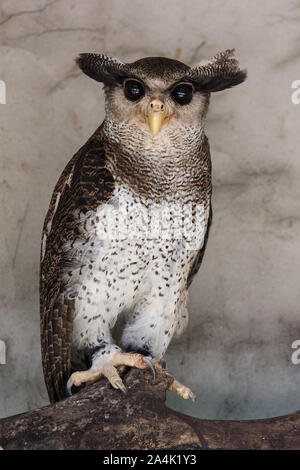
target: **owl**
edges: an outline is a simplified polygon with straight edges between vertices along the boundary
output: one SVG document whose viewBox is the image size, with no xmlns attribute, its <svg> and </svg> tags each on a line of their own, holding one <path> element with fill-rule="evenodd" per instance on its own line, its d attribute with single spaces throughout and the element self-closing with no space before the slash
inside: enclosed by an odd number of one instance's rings
<svg viewBox="0 0 300 470">
<path fill-rule="evenodd" d="M 44 377 L 51 403 L 63 399 L 83 384 L 106 378 L 114 388 L 126 392 L 119 366 L 150 368 L 154 374 L 159 367 L 173 336 L 182 332 L 188 321 L 187 300 L 189 287 L 202 262 L 212 220 L 211 197 L 212 188 L 209 143 L 204 131 L 204 123 L 211 94 L 242 83 L 246 77 L 246 71 L 240 69 L 233 50 L 226 50 L 200 66 L 193 68 L 179 61 L 162 57 L 147 57 L 129 64 L 101 54 L 83 53 L 77 59 L 78 65 L 85 74 L 104 85 L 105 101 L 105 120 L 69 162 L 62 173 L 54 190 L 44 224 L 42 238 L 40 280 L 41 338 Z M 185 398 L 195 398 L 191 390 L 175 380 L 170 388 Z"/>
</svg>

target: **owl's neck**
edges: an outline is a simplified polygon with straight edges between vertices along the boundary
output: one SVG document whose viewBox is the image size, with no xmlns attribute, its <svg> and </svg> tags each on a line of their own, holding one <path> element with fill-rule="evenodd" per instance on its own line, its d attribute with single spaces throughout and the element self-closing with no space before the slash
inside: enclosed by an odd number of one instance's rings
<svg viewBox="0 0 300 470">
<path fill-rule="evenodd" d="M 165 126 L 157 136 L 153 137 L 147 128 L 142 128 L 134 124 L 122 123 L 115 123 L 107 118 L 103 124 L 103 130 L 106 137 L 106 154 L 109 168 L 119 183 L 129 186 L 133 191 L 147 197 L 155 199 L 180 197 L 198 199 L 206 198 L 211 188 L 211 169 L 208 143 L 203 128 L 188 128 L 181 126 Z"/>
</svg>

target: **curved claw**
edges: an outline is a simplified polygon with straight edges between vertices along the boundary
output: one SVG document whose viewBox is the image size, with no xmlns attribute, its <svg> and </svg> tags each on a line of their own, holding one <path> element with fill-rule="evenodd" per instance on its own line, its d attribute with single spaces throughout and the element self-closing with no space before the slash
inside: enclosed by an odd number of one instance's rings
<svg viewBox="0 0 300 470">
<path fill-rule="evenodd" d="M 68 396 L 72 396 L 72 389 L 73 383 L 72 376 L 71 376 L 68 381 L 66 387 Z"/>
<path fill-rule="evenodd" d="M 122 381 L 121 380 L 118 380 L 114 381 L 114 383 L 115 387 L 119 389 L 126 395 L 128 393 L 126 388 Z"/>
<path fill-rule="evenodd" d="M 153 383 L 155 382 L 156 378 L 156 373 L 155 368 L 152 362 L 148 357 L 144 357 L 143 359 L 147 367 L 152 371 L 153 377 Z"/>
</svg>

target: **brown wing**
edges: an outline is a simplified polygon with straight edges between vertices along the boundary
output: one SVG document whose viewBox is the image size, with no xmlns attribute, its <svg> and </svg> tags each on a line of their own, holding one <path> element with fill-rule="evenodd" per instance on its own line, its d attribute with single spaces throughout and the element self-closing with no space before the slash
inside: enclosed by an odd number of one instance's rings
<svg viewBox="0 0 300 470">
<path fill-rule="evenodd" d="M 207 227 L 202 248 L 198 251 L 198 253 L 190 270 L 187 281 L 187 287 L 189 287 L 195 276 L 199 270 L 203 259 L 206 247 L 210 229 L 212 222 L 212 209 L 210 204 L 209 217 Z"/>
<path fill-rule="evenodd" d="M 114 188 L 114 179 L 106 167 L 106 161 L 104 149 L 104 139 L 101 126 L 74 156 L 67 165 L 56 186 L 52 196 L 49 209 L 44 223 L 42 239 L 40 279 L 41 342 L 44 377 L 51 403 L 66 397 L 65 387 L 70 374 L 72 331 L 74 312 L 74 301 L 65 295 L 65 286 L 62 279 L 62 271 L 68 261 L 65 257 L 64 250 L 65 243 L 75 241 L 79 236 L 77 212 L 85 213 L 89 210 L 93 210 L 110 199 Z"/>
<path fill-rule="evenodd" d="M 190 270 L 187 281 L 187 287 L 189 287 L 192 281 L 199 270 L 203 259 L 209 235 L 210 229 L 212 222 L 212 209 L 210 200 L 211 196 L 211 163 L 210 150 L 208 138 L 205 135 L 199 150 L 199 160 L 201 163 L 203 170 L 203 176 L 201 180 L 200 186 L 200 190 L 209 197 L 209 216 L 203 246 L 199 251 Z"/>
</svg>

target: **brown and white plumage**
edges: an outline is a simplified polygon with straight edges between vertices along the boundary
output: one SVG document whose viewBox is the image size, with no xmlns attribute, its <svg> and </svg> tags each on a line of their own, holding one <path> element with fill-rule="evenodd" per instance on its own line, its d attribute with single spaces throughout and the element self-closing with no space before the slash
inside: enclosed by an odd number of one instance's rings
<svg viewBox="0 0 300 470">
<path fill-rule="evenodd" d="M 78 236 L 78 221 L 75 216 L 75 211 L 78 210 L 84 213 L 88 210 L 95 209 L 109 199 L 112 193 L 114 184 L 112 176 L 104 165 L 105 158 L 103 145 L 98 129 L 84 146 L 75 154 L 66 167 L 58 181 L 52 196 L 49 209 L 44 223 L 42 245 L 40 279 L 41 319 L 41 334 L 44 374 L 47 388 L 51 401 L 57 400 L 65 395 L 65 386 L 70 374 L 71 345 L 72 341 L 72 329 L 75 301 L 71 298 L 66 298 L 65 291 L 65 284 L 62 278 L 62 272 L 66 270 L 70 261 L 65 257 L 64 246 L 70 240 L 75 240 Z M 69 269 L 73 268 L 74 264 L 70 263 Z"/>
<path fill-rule="evenodd" d="M 104 122 L 69 162 L 56 185 L 43 228 L 40 281 L 41 301 L 41 335 L 44 376 L 50 400 L 55 401 L 66 396 L 66 384 L 73 370 L 84 370 L 91 366 L 90 372 L 75 372 L 71 381 L 74 385 L 106 375 L 114 386 L 123 389 L 122 383 L 115 371 L 114 365 L 125 364 L 145 367 L 140 354 L 156 362 L 162 358 L 174 333 L 183 330 L 187 320 L 186 300 L 187 289 L 200 266 L 204 253 L 211 221 L 211 167 L 208 141 L 202 128 L 211 91 L 218 91 L 240 83 L 245 79 L 245 72 L 240 70 L 230 50 L 218 55 L 207 65 L 193 69 L 177 61 L 161 58 L 146 58 L 131 64 L 124 64 L 118 60 L 95 54 L 82 54 L 77 62 L 86 74 L 104 83 L 106 96 L 106 117 Z M 142 214 L 153 220 L 153 207 L 190 209 L 185 225 L 197 240 L 196 246 L 189 246 L 186 239 L 154 237 L 151 241 L 141 232 L 133 235 L 132 225 Z M 181 82 L 193 87 L 193 100 L 183 106 L 173 102 L 169 95 Z M 142 97 L 134 103 L 124 97 L 124 84 L 128 80 L 135 80 L 144 87 Z M 159 117 L 160 132 L 154 136 L 149 129 L 148 114 L 157 103 L 163 104 L 163 117 Z M 129 222 L 126 236 L 106 236 L 107 230 L 119 230 L 121 201 L 125 204 Z M 112 338 L 111 331 L 121 315 L 125 318 L 125 328 L 120 332 L 118 345 Z M 196 227 L 195 218 L 199 214 L 200 225 Z M 171 221 L 178 216 L 171 211 Z M 133 355 L 125 354 L 121 351 L 132 351 Z M 115 219 L 116 208 L 119 212 Z"/>
</svg>

